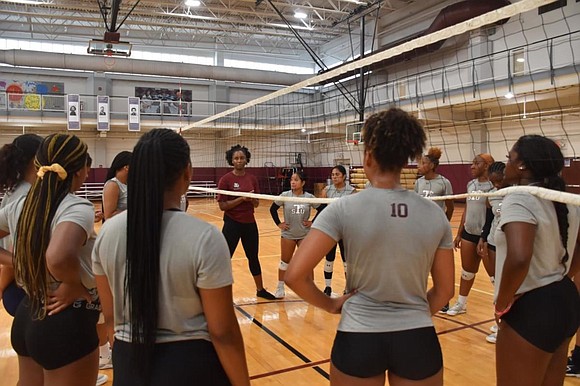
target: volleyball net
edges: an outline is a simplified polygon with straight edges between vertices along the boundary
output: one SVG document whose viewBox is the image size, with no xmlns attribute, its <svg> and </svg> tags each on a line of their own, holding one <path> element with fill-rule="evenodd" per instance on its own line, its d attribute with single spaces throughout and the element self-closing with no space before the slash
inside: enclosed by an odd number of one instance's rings
<svg viewBox="0 0 580 386">
<path fill-rule="evenodd" d="M 205 157 L 214 157 L 215 167 L 227 167 L 224 154 L 232 145 L 240 144 L 250 149 L 252 155 L 249 167 L 273 166 L 277 169 L 302 169 L 318 183 L 326 183 L 333 165 L 344 164 L 354 174 L 361 174 L 364 146 L 361 136 L 362 122 L 372 114 L 393 107 L 404 109 L 418 118 L 426 129 L 427 147 L 440 147 L 443 153 L 438 171 L 453 182 L 455 190 L 461 192 L 470 176 L 469 165 L 478 153 L 490 153 L 497 161 L 502 161 L 515 141 L 524 134 L 539 134 L 551 138 L 560 146 L 569 166 L 574 164 L 580 144 L 580 76 L 578 72 L 580 49 L 580 4 L 574 3 L 545 13 L 541 8 L 553 2 L 548 0 L 523 0 L 449 27 L 395 45 L 387 43 L 377 52 L 322 73 L 292 86 L 273 91 L 194 123 L 184 129 L 183 134 L 192 146 L 192 161 L 194 165 Z M 412 159 L 404 174 L 406 187 L 411 188 L 416 176 L 416 164 Z M 350 177 L 351 184 L 362 190 L 366 183 L 365 177 Z M 572 195 L 564 195 L 554 200 L 573 199 Z M 267 194 L 256 198 L 268 199 Z"/>
</svg>

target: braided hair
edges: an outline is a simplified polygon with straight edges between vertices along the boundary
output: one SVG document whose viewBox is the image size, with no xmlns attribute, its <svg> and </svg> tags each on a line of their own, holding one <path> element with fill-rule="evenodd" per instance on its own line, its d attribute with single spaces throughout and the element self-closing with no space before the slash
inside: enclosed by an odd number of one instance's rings
<svg viewBox="0 0 580 386">
<path fill-rule="evenodd" d="M 18 221 L 14 254 L 15 264 L 15 275 L 18 283 L 22 283 L 31 301 L 32 309 L 38 309 L 38 318 L 43 319 L 46 315 L 46 308 L 39 304 L 48 304 L 49 282 L 49 274 L 46 262 L 45 254 L 50 241 L 52 221 L 60 204 L 71 191 L 74 174 L 87 165 L 87 145 L 74 135 L 52 134 L 45 139 L 38 150 L 35 159 L 35 166 L 38 168 L 55 164 L 61 165 L 67 175 L 63 178 L 55 172 L 48 172 L 41 178 L 37 178 L 26 198 Z"/>
<path fill-rule="evenodd" d="M 141 380 L 137 384 L 146 384 L 153 359 L 159 315 L 160 260 L 162 219 L 164 210 L 164 194 L 167 189 L 174 186 L 186 168 L 191 166 L 189 145 L 179 134 L 169 129 L 153 129 L 141 137 L 134 149 L 128 177 L 127 240 L 126 266 L 124 287 L 130 318 L 131 340 L 132 344 L 130 364 L 133 376 Z"/>
</svg>

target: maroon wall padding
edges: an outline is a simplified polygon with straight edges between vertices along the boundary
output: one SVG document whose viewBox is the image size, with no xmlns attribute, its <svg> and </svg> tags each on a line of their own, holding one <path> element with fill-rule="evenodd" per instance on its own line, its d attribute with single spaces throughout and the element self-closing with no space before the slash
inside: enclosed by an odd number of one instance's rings
<svg viewBox="0 0 580 386">
<path fill-rule="evenodd" d="M 562 172 L 562 176 L 568 185 L 576 185 L 576 186 L 580 185 L 580 159 L 570 160 L 570 167 L 564 167 Z M 566 189 L 569 193 L 580 194 L 580 188 L 574 187 L 570 187 Z"/>
</svg>

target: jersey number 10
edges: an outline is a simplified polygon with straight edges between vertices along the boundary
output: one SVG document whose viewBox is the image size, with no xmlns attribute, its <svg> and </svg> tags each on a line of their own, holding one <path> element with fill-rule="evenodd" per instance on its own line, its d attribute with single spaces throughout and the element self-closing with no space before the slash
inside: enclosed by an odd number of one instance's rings
<svg viewBox="0 0 580 386">
<path fill-rule="evenodd" d="M 391 206 L 391 217 L 397 217 L 406 218 L 408 215 L 408 208 L 407 204 L 403 203 L 392 203 Z"/>
</svg>

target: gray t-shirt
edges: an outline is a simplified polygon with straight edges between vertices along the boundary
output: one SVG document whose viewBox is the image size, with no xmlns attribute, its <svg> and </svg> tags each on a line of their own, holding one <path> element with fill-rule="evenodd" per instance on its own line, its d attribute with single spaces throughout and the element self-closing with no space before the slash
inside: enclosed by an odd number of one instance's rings
<svg viewBox="0 0 580 386">
<path fill-rule="evenodd" d="M 221 232 L 214 226 L 181 212 L 165 211 L 162 217 L 160 262 L 159 305 L 159 317 L 156 343 L 198 339 L 210 340 L 207 324 L 198 289 L 213 289 L 226 287 L 233 283 L 229 249 Z M 126 211 L 105 222 L 97 238 L 92 258 L 95 275 L 106 275 L 114 300 L 115 338 L 127 342 L 131 342 L 130 316 L 124 302 L 125 293 L 124 288 L 126 261 L 126 243 L 127 213 Z"/>
<path fill-rule="evenodd" d="M 31 187 L 29 183 L 25 181 L 21 181 L 16 187 L 13 191 L 6 192 L 0 204 L 0 209 L 4 208 L 11 203 L 16 201 L 20 198 L 27 195 Z M 7 236 L 7 237 L 0 239 L 0 247 L 1 247 L 9 251 L 13 250 L 13 236 Z"/>
<path fill-rule="evenodd" d="M 580 220 L 580 207 L 568 205 L 569 213 L 568 243 L 567 247 L 570 257 L 566 263 L 562 265 L 562 259 L 565 254 L 560 235 L 556 212 L 552 201 L 539 198 L 527 193 L 513 193 L 504 197 L 501 210 L 501 219 L 495 234 L 496 249 L 496 275 L 495 296 L 496 300 L 500 288 L 503 269 L 507 253 L 506 237 L 502 229 L 504 225 L 514 222 L 522 222 L 536 225 L 532 256 L 527 274 L 521 286 L 517 289 L 516 294 L 521 294 L 560 280 L 569 270 L 577 238 Z"/>
<path fill-rule="evenodd" d="M 119 192 L 117 204 L 117 208 L 115 208 L 115 211 L 119 212 L 123 211 L 127 209 L 127 200 L 128 194 L 127 185 L 121 182 L 115 177 L 105 182 L 105 187 L 107 186 L 106 185 L 113 182 L 116 183 L 119 189 Z M 104 201 L 104 196 L 103 198 L 103 203 Z"/>
<path fill-rule="evenodd" d="M 294 202 L 274 201 L 275 204 L 284 208 L 284 222 L 289 226 L 289 230 L 281 230 L 281 237 L 284 238 L 294 240 L 300 240 L 307 236 L 309 229 L 302 223 L 309 220 L 311 211 L 311 208 L 317 208 L 321 205 L 317 203 Z M 303 192 L 303 194 L 298 196 L 293 194 L 292 191 L 286 191 L 280 194 L 281 197 L 290 197 L 313 198 L 315 197 L 307 192 Z"/>
<path fill-rule="evenodd" d="M 487 206 L 486 205 L 486 197 L 479 196 L 475 197 L 469 197 L 466 199 L 466 203 L 464 227 L 465 231 L 471 235 L 480 236 L 485 222 Z M 480 182 L 476 179 L 472 179 L 467 185 L 467 193 L 477 193 L 488 192 L 493 189 L 493 185 L 490 181 Z"/>
<path fill-rule="evenodd" d="M 489 234 L 487 238 L 487 243 L 493 246 L 495 246 L 494 236 L 498 225 L 500 221 L 501 217 L 501 209 L 503 200 L 503 196 L 494 196 L 488 198 L 494 217 L 492 221 Z M 497 191 L 496 187 L 489 192 L 495 192 Z"/>
<path fill-rule="evenodd" d="M 343 239 L 348 267 L 347 289 L 356 289 L 357 293 L 344 303 L 338 330 L 349 332 L 381 332 L 398 331 L 433 326 L 427 299 L 427 284 L 435 253 L 438 248 L 451 249 L 453 240 L 449 222 L 438 206 L 413 192 L 402 188 L 394 190 L 370 187 L 358 193 L 333 202 L 318 216 L 313 226 L 337 241 Z M 427 230 L 416 237 L 419 229 Z"/>
<path fill-rule="evenodd" d="M 95 278 L 91 268 L 91 252 L 95 238 L 94 227 L 94 208 L 92 203 L 84 198 L 78 197 L 72 194 L 68 194 L 59 205 L 57 209 L 51 225 L 51 231 L 54 231 L 57 225 L 64 222 L 71 222 L 80 226 L 86 233 L 87 239 L 85 244 L 81 249 L 79 258 L 81 269 L 81 282 L 89 291 L 93 296 L 93 300 L 97 299 Z M 8 232 L 12 235 L 16 235 L 18 222 L 26 196 L 21 196 L 19 199 L 0 210 L 0 229 Z M 55 289 L 58 285 L 54 279 L 49 277 L 49 286 Z"/>
<path fill-rule="evenodd" d="M 341 189 L 337 189 L 335 185 L 330 185 L 327 187 L 326 194 L 327 198 L 338 198 L 346 196 L 351 194 L 354 192 L 355 188 L 350 185 L 351 184 L 345 183 L 345 187 Z"/>
<path fill-rule="evenodd" d="M 424 176 L 415 181 L 415 192 L 424 197 L 438 197 L 453 194 L 451 183 L 448 179 L 441 175 L 437 175 L 434 179 L 427 180 Z M 441 200 L 436 200 L 438 201 L 433 201 L 443 210 L 445 210 L 445 201 Z"/>
</svg>

